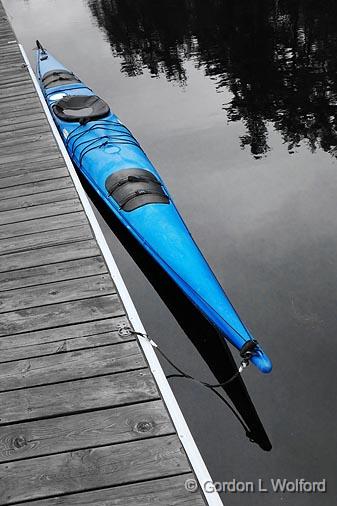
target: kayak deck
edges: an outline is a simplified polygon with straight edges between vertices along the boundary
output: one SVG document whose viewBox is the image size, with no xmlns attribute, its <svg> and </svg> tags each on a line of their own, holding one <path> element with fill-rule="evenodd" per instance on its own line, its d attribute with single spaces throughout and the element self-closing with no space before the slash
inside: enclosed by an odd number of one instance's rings
<svg viewBox="0 0 337 506">
<path fill-rule="evenodd" d="M 98 97 L 76 76 L 59 62 L 38 43 L 37 60 L 38 77 L 48 105 L 68 151 L 74 163 L 100 197 L 126 228 L 137 239 L 147 252 L 173 280 L 193 303 L 218 330 L 227 339 L 240 351 L 244 350 L 252 362 L 263 372 L 270 372 L 272 366 L 270 360 L 245 326 L 220 285 L 193 239 L 174 204 L 164 183 L 137 141 L 104 101 Z"/>
</svg>

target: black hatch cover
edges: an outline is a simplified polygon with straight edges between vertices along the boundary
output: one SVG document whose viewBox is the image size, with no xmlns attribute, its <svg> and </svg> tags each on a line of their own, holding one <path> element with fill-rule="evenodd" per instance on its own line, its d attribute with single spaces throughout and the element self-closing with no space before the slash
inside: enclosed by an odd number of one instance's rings
<svg viewBox="0 0 337 506">
<path fill-rule="evenodd" d="M 42 81 L 44 88 L 48 88 L 52 87 L 61 86 L 65 84 L 73 84 L 81 82 L 73 73 L 66 70 L 59 69 L 61 70 L 55 70 L 47 72 L 43 77 Z"/>
<path fill-rule="evenodd" d="M 128 169 L 123 169 L 110 175 L 106 180 L 105 185 L 110 195 L 124 211 L 132 211 L 147 204 L 158 203 L 165 204 L 169 204 L 169 199 L 163 189 L 162 184 L 152 173 L 145 169 L 133 168 Z"/>
</svg>

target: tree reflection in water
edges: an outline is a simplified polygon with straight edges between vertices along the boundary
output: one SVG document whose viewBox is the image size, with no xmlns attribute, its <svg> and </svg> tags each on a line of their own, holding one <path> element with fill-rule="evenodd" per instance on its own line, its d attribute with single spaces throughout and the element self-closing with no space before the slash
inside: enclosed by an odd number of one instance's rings
<svg viewBox="0 0 337 506">
<path fill-rule="evenodd" d="M 225 88 L 231 92 L 232 100 L 224 106 L 229 121 L 243 121 L 247 132 L 240 139 L 242 148 L 249 147 L 253 156 L 259 158 L 268 153 L 268 124 L 280 132 L 290 154 L 304 142 L 313 153 L 319 147 L 335 156 L 337 143 L 336 111 L 337 101 L 336 69 L 337 65 L 337 3 L 333 0 L 249 0 L 153 0 L 87 0 L 90 8 L 100 27 L 106 31 L 114 54 L 122 58 L 122 71 L 131 76 L 139 75 L 147 68 L 153 77 L 164 74 L 167 79 L 185 85 L 187 78 L 183 62 L 190 60 L 215 82 L 218 92 Z"/>
</svg>

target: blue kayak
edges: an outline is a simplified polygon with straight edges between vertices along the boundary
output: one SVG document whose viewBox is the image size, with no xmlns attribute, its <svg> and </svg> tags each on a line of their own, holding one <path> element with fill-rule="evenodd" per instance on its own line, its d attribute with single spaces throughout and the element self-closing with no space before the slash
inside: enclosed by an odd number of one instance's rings
<svg viewBox="0 0 337 506">
<path fill-rule="evenodd" d="M 76 76 L 59 62 L 37 42 L 37 76 L 46 101 L 73 163 L 102 200 L 148 253 L 173 280 L 198 309 L 232 345 L 240 351 L 241 357 L 247 358 L 264 373 L 270 372 L 272 367 L 271 361 L 243 323 L 233 307 L 192 237 L 177 209 L 162 179 L 130 131 L 110 109 L 108 105 L 101 99 Z"/>
</svg>

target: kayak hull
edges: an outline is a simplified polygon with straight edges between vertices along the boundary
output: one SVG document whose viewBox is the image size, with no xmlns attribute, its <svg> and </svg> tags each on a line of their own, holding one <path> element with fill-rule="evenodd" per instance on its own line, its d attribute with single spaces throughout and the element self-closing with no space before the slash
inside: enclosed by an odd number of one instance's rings
<svg viewBox="0 0 337 506">
<path fill-rule="evenodd" d="M 80 101 L 86 96 L 95 100 L 93 91 L 80 81 L 65 83 L 53 79 L 53 72 L 60 71 L 71 72 L 44 49 L 40 48 L 37 51 L 37 76 L 46 101 L 70 156 L 77 168 L 102 200 L 149 254 L 173 280 L 190 300 L 230 343 L 240 350 L 249 342 L 253 341 L 253 337 L 241 320 L 192 237 L 177 209 L 161 177 L 136 140 L 115 114 L 110 111 L 101 118 L 84 122 L 69 120 L 59 116 L 57 110 L 58 104 L 71 100 Z M 129 180 L 136 188 L 141 179 L 143 185 L 153 187 L 151 198 L 156 194 L 157 202 L 143 204 L 128 210 L 133 201 L 147 198 L 145 190 L 140 191 L 136 199 L 133 195 L 123 206 L 115 195 L 129 185 Z M 272 367 L 271 362 L 260 346 L 256 345 L 250 360 L 264 373 L 270 372 Z M 110 178 L 119 178 L 119 182 L 112 189 L 112 194 L 107 184 Z M 48 75 L 48 87 L 44 84 Z"/>
</svg>

